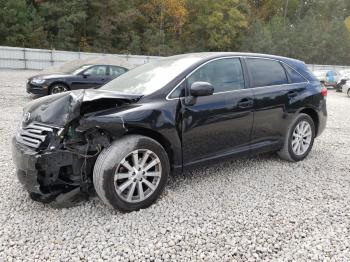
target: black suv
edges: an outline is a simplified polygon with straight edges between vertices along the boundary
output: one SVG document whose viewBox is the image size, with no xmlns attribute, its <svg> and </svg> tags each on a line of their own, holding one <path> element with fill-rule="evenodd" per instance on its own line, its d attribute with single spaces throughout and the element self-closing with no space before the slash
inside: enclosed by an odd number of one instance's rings
<svg viewBox="0 0 350 262">
<path fill-rule="evenodd" d="M 325 129 L 327 116 L 326 105 L 327 91 L 301 61 L 277 56 L 243 53 L 196 53 L 163 58 L 129 71 L 97 90 L 82 90 L 63 93 L 35 100 L 25 107 L 22 121 L 17 135 L 13 140 L 13 158 L 17 168 L 18 177 L 35 200 L 57 204 L 74 202 L 83 195 L 87 196 L 96 193 L 108 206 L 125 211 L 137 210 L 151 205 L 161 193 L 169 175 L 197 165 L 215 163 L 220 160 L 273 151 L 278 152 L 281 158 L 293 162 L 302 160 L 309 154 L 315 138 Z"/>
</svg>

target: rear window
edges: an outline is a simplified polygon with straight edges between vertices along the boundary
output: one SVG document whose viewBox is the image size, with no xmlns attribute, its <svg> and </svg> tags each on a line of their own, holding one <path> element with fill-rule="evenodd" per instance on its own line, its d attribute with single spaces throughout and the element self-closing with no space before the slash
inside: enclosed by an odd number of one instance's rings
<svg viewBox="0 0 350 262">
<path fill-rule="evenodd" d="M 270 86 L 277 85 L 288 84 L 288 80 L 284 69 L 281 64 L 277 61 L 267 59 L 251 58 L 246 59 L 248 69 L 250 72 L 252 79 L 252 83 L 253 87 L 257 87 Z"/>
<path fill-rule="evenodd" d="M 118 76 L 126 72 L 128 70 L 126 69 L 121 67 L 115 66 L 110 66 L 110 75 L 113 76 Z"/>
<path fill-rule="evenodd" d="M 301 83 L 306 82 L 305 78 L 303 77 L 297 72 L 293 69 L 288 66 L 285 66 L 285 68 L 290 78 L 292 83 Z"/>
</svg>

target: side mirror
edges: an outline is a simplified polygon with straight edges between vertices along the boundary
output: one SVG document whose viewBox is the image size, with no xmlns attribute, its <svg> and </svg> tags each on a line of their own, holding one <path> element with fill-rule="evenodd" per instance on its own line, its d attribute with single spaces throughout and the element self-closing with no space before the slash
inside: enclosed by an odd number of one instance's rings
<svg viewBox="0 0 350 262">
<path fill-rule="evenodd" d="M 210 83 L 206 82 L 195 82 L 191 85 L 190 90 L 190 95 L 192 95 L 194 97 L 205 96 L 209 96 L 213 94 L 214 90 L 214 88 Z"/>
<path fill-rule="evenodd" d="M 86 72 L 82 73 L 83 78 L 86 78 L 91 75 L 88 73 L 84 73 Z"/>
</svg>

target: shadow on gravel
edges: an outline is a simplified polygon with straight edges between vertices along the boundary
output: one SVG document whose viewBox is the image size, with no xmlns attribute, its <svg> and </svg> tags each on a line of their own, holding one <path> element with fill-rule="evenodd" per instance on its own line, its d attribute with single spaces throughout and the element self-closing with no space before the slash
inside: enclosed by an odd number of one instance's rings
<svg viewBox="0 0 350 262">
<path fill-rule="evenodd" d="M 34 100 L 45 96 L 42 95 L 28 94 L 28 98 L 31 100 Z"/>
<path fill-rule="evenodd" d="M 242 173 L 244 176 L 244 169 L 251 168 L 249 167 L 259 168 L 259 165 L 267 161 L 278 161 L 279 159 L 273 152 L 252 157 L 233 160 L 221 161 L 216 164 L 197 168 L 190 169 L 181 174 L 171 175 L 168 181 L 168 183 L 163 194 L 162 194 L 157 202 L 162 201 L 162 199 L 167 197 L 167 189 L 171 189 L 173 191 L 177 191 L 185 185 L 190 187 L 195 184 L 207 179 L 209 184 L 211 179 L 226 179 L 227 174 L 230 174 L 233 169 L 238 173 Z M 59 210 L 77 207 L 82 207 L 86 205 L 87 208 L 90 208 L 92 203 L 96 212 L 97 210 L 101 215 L 128 214 L 117 210 L 114 210 L 103 204 L 101 200 L 95 194 L 87 199 L 80 199 L 75 203 L 65 206 L 58 206 L 51 204 L 46 204 L 42 203 L 43 206 L 51 208 L 54 210 Z M 156 205 L 152 208 L 157 208 Z"/>
<path fill-rule="evenodd" d="M 250 167 L 259 168 L 257 165 L 261 164 L 267 161 L 281 161 L 279 157 L 274 153 L 266 153 L 260 155 L 232 160 L 221 161 L 215 164 L 205 166 L 197 168 L 193 168 L 185 171 L 184 173 L 170 176 L 167 187 L 176 190 L 185 181 L 188 183 L 195 183 L 199 180 L 216 178 L 220 179 L 220 173 L 229 173 L 233 169 L 239 173 L 245 169 Z"/>
</svg>

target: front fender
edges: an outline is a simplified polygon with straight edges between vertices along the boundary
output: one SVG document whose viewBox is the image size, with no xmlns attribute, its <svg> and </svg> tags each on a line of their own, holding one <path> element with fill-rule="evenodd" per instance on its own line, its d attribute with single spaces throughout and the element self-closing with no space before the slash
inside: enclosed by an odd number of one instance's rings
<svg viewBox="0 0 350 262">
<path fill-rule="evenodd" d="M 93 128 L 97 128 L 107 131 L 114 140 L 121 136 L 128 134 L 138 134 L 150 137 L 156 140 L 165 147 L 165 149 L 171 153 L 171 157 L 169 156 L 172 166 L 176 169 L 182 167 L 182 158 L 181 139 L 179 129 L 177 126 L 174 112 L 163 110 L 156 110 L 149 108 L 145 108 L 142 106 L 127 108 L 123 110 L 116 108 L 94 113 L 81 118 L 77 131 L 83 132 Z"/>
</svg>

